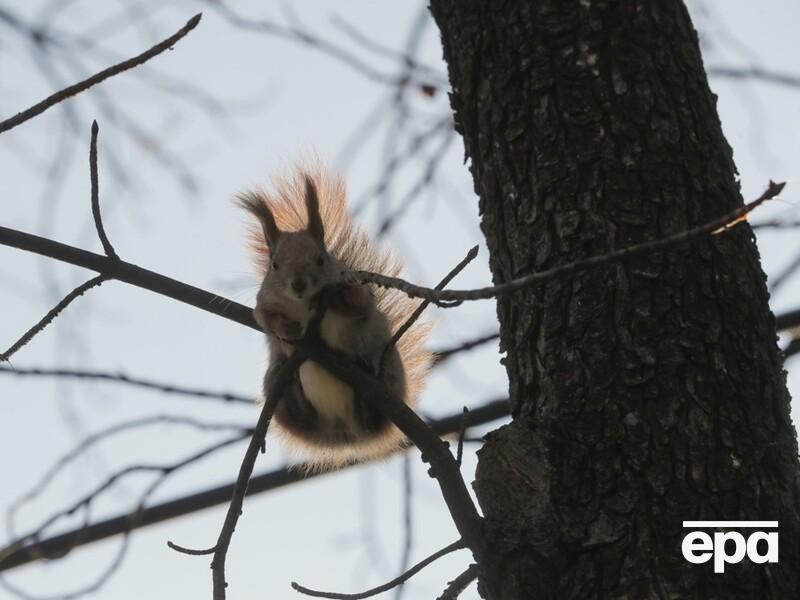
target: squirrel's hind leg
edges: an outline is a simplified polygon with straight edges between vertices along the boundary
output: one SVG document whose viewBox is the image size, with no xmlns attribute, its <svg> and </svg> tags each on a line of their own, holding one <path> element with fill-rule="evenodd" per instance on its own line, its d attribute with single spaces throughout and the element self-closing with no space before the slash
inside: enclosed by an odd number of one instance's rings
<svg viewBox="0 0 800 600">
<path fill-rule="evenodd" d="M 318 426 L 318 415 L 315 409 L 304 395 L 298 374 L 296 372 L 286 387 L 282 396 L 277 402 L 274 415 L 275 420 L 285 428 L 311 432 Z M 270 388 L 279 366 L 284 363 L 286 358 L 275 360 L 271 363 L 265 376 L 264 385 L 265 396 Z"/>
</svg>

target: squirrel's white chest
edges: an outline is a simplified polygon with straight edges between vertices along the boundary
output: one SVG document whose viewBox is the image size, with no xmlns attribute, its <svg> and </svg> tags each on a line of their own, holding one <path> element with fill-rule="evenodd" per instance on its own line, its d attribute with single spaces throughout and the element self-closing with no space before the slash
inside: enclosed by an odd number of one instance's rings
<svg viewBox="0 0 800 600">
<path fill-rule="evenodd" d="M 355 411 L 353 389 L 344 383 L 315 362 L 306 360 L 298 370 L 301 385 L 305 396 L 328 427 L 334 428 L 343 427 L 352 432 L 359 432 L 360 426 Z M 349 348 L 348 337 L 349 319 L 332 311 L 328 311 L 320 323 L 320 337 L 332 349 L 345 351 Z"/>
<path fill-rule="evenodd" d="M 360 429 L 358 420 L 355 412 L 353 389 L 331 374 L 317 363 L 309 360 L 303 363 L 298 370 L 301 385 L 304 395 L 314 408 L 323 422 L 331 429 L 344 428 L 352 432 L 356 432 Z"/>
<path fill-rule="evenodd" d="M 328 310 L 323 317 L 320 323 L 320 338 L 331 348 L 340 351 L 346 352 L 350 349 L 352 345 L 349 341 L 350 334 L 354 327 L 351 317 L 344 316 L 332 310 Z"/>
</svg>

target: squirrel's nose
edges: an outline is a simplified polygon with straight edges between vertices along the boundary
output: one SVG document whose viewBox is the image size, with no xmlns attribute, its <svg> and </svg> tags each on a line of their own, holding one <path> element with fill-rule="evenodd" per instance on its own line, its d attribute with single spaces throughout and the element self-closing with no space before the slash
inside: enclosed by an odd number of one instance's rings
<svg viewBox="0 0 800 600">
<path fill-rule="evenodd" d="M 299 278 L 292 280 L 291 286 L 294 292 L 298 294 L 302 294 L 306 289 L 307 285 L 304 279 Z"/>
</svg>

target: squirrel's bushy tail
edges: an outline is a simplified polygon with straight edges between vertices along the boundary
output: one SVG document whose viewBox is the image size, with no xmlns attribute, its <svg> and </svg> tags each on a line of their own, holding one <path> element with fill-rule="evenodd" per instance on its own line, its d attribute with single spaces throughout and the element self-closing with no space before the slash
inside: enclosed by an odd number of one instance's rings
<svg viewBox="0 0 800 600">
<path fill-rule="evenodd" d="M 346 189 L 343 179 L 331 173 L 318 163 L 298 165 L 288 176 L 279 177 L 273 180 L 273 193 L 258 192 L 257 196 L 269 207 L 278 228 L 283 231 L 299 231 L 307 228 L 308 218 L 304 202 L 307 176 L 313 180 L 319 197 L 320 215 L 325 229 L 325 244 L 328 254 L 343 262 L 350 269 L 376 272 L 391 276 L 399 276 L 403 267 L 402 261 L 394 254 L 375 243 L 362 228 L 355 224 L 348 211 Z M 431 324 L 416 322 L 400 339 L 396 345 L 405 373 L 405 403 L 414 407 L 431 363 L 431 354 L 425 347 Z M 341 447 L 315 448 L 309 458 L 307 445 L 300 440 L 298 446 L 304 456 L 311 459 L 311 468 L 329 468 L 350 462 L 383 456 L 395 450 L 402 441 L 403 435 L 392 425 L 392 433 L 379 440 L 368 440 L 349 448 Z M 420 300 L 410 298 L 398 290 L 373 287 L 377 307 L 388 319 L 392 332 L 396 332 L 419 305 Z M 251 247 L 259 275 L 263 278 L 270 264 L 269 252 L 260 227 L 252 226 L 250 238 Z M 289 442 L 292 436 L 288 432 L 284 432 Z"/>
</svg>

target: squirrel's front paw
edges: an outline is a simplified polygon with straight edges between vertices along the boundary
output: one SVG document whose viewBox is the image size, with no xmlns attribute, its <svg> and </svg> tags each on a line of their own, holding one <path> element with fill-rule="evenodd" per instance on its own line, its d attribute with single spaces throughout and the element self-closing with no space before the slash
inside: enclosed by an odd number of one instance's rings
<svg viewBox="0 0 800 600">
<path fill-rule="evenodd" d="M 338 286 L 331 291 L 329 301 L 329 307 L 344 313 L 354 315 L 362 315 L 367 312 L 373 304 L 374 299 L 369 288 L 360 284 L 346 284 Z"/>
</svg>

